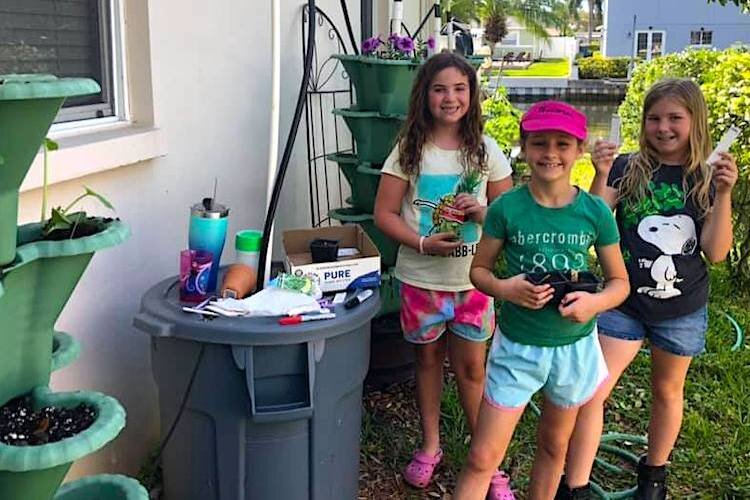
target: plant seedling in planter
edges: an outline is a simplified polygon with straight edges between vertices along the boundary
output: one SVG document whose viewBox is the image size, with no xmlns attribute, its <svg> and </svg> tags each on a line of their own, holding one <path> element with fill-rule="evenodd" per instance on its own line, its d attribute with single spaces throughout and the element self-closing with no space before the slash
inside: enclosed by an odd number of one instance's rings
<svg viewBox="0 0 750 500">
<path fill-rule="evenodd" d="M 110 202 L 104 197 L 86 186 L 84 186 L 84 193 L 75 198 L 66 208 L 58 207 L 52 209 L 50 218 L 46 221 L 42 229 L 44 239 L 56 240 L 87 236 L 98 232 L 103 229 L 100 219 L 88 218 L 85 211 L 68 213 L 77 203 L 88 197 L 93 197 L 99 200 L 103 205 L 113 211 L 114 209 Z"/>
<path fill-rule="evenodd" d="M 101 220 L 87 217 L 86 211 L 69 212 L 75 205 L 87 197 L 92 197 L 97 199 L 110 210 L 114 210 L 112 204 L 104 197 L 87 186 L 83 186 L 85 191 L 71 202 L 66 208 L 56 207 L 51 210 L 50 219 L 45 219 L 47 210 L 49 153 L 58 149 L 59 145 L 49 138 L 45 138 L 42 146 L 44 155 L 42 209 L 41 208 L 42 235 L 44 239 L 51 240 L 71 239 L 95 234 L 103 229 Z"/>
</svg>

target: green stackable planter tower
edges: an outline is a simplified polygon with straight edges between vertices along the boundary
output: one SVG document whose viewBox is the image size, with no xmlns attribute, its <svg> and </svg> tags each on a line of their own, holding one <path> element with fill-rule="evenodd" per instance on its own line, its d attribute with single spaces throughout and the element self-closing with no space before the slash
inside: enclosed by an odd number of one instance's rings
<svg viewBox="0 0 750 500">
<path fill-rule="evenodd" d="M 92 391 L 53 393 L 49 389 L 50 372 L 75 361 L 80 347 L 69 335 L 54 330 L 54 325 L 95 251 L 119 244 L 129 236 L 129 229 L 119 221 L 99 220 L 102 231 L 91 236 L 59 241 L 42 241 L 41 223 L 17 226 L 19 188 L 49 128 L 65 98 L 99 92 L 99 86 L 93 80 L 60 78 L 49 75 L 0 75 L 0 228 L 0 386 L 0 406 L 17 397 L 28 395 L 37 409 L 47 406 L 71 408 L 84 402 L 95 409 L 96 419 L 90 427 L 75 436 L 40 446 L 12 446 L 0 443 L 0 498 L 18 500 L 48 500 L 54 498 L 98 498 L 102 500 L 144 500 L 148 498 L 145 489 L 120 476 L 94 476 L 64 487 L 57 496 L 59 486 L 73 462 L 101 448 L 117 436 L 125 424 L 125 411 L 114 398 Z M 95 497 L 86 496 L 88 490 L 98 492 Z"/>
<path fill-rule="evenodd" d="M 360 55 L 335 55 L 346 71 L 354 87 L 355 102 L 350 108 L 338 108 L 333 110 L 334 115 L 342 118 L 352 134 L 355 145 L 354 153 L 342 152 L 326 157 L 330 161 L 336 162 L 351 188 L 352 196 L 346 201 L 352 206 L 333 209 L 328 213 L 331 218 L 342 223 L 356 223 L 361 225 L 379 249 L 382 263 L 381 306 L 380 315 L 397 312 L 400 308 L 399 283 L 392 275 L 399 245 L 375 227 L 373 215 L 375 197 L 380 178 L 380 169 L 394 146 L 396 137 L 407 113 L 411 90 L 420 64 L 410 60 L 392 60 Z"/>
</svg>

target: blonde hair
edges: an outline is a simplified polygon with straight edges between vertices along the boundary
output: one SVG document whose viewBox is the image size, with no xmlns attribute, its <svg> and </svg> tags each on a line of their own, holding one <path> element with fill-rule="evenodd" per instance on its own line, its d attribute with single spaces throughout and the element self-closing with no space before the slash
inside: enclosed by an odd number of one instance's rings
<svg viewBox="0 0 750 500">
<path fill-rule="evenodd" d="M 700 212 L 700 218 L 705 217 L 710 210 L 710 199 L 711 177 L 709 167 L 706 162 L 712 148 L 712 142 L 708 126 L 708 109 L 700 88 L 693 80 L 668 78 L 658 82 L 649 89 L 643 102 L 639 142 L 640 150 L 631 156 L 624 174 L 618 186 L 618 202 L 623 202 L 636 204 L 648 196 L 650 189 L 650 180 L 660 163 L 657 151 L 647 140 L 645 129 L 647 115 L 651 108 L 661 99 L 671 99 L 687 110 L 691 117 L 691 127 L 689 135 L 687 159 L 683 168 L 682 185 L 686 203 L 691 197 Z"/>
</svg>

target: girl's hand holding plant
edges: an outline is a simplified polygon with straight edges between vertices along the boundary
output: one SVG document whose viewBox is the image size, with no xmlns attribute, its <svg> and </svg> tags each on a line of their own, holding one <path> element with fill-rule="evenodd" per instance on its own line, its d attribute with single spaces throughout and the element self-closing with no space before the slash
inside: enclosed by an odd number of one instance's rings
<svg viewBox="0 0 750 500">
<path fill-rule="evenodd" d="M 476 198 L 470 194 L 466 193 L 458 193 L 453 204 L 455 208 L 463 211 L 466 219 L 479 223 L 483 222 L 487 207 L 480 205 Z"/>
<path fill-rule="evenodd" d="M 558 310 L 563 317 L 577 323 L 583 323 L 587 322 L 600 312 L 601 308 L 596 294 L 582 291 L 577 291 L 566 294 L 561 301 Z"/>
<path fill-rule="evenodd" d="M 591 155 L 591 159 L 597 173 L 601 175 L 608 175 L 613 163 L 619 147 L 619 145 L 610 141 L 602 139 L 598 139 L 595 143 Z"/>
<path fill-rule="evenodd" d="M 719 153 L 720 159 L 712 164 L 712 179 L 715 185 L 717 194 L 730 194 L 738 179 L 738 168 L 734 156 L 730 153 Z"/>
<path fill-rule="evenodd" d="M 424 254 L 441 256 L 445 257 L 449 255 L 461 244 L 461 240 L 456 239 L 456 234 L 449 232 L 441 232 L 425 237 L 422 243 L 422 249 Z"/>
<path fill-rule="evenodd" d="M 526 279 L 524 274 L 520 274 L 510 278 L 498 280 L 499 293 L 494 296 L 497 298 L 509 301 L 517 305 L 530 309 L 540 309 L 546 305 L 552 297 L 554 293 L 553 287 L 549 284 L 535 285 Z"/>
</svg>

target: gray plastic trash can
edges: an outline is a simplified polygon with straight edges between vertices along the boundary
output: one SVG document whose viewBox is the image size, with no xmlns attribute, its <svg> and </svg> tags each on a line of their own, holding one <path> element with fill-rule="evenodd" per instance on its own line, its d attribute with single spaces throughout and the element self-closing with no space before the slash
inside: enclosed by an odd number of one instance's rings
<svg viewBox="0 0 750 500">
<path fill-rule="evenodd" d="M 369 362 L 370 321 L 380 308 L 378 294 L 349 311 L 338 305 L 334 320 L 307 322 L 292 326 L 278 326 L 278 318 L 219 318 L 207 320 L 197 315 L 182 312 L 172 278 L 156 285 L 143 296 L 141 311 L 134 319 L 134 327 L 151 335 L 151 364 L 158 390 L 162 433 L 166 433 L 176 416 L 195 366 L 199 364 L 185 409 L 163 454 L 164 500 L 240 500 L 353 499 L 357 498 L 362 386 Z"/>
</svg>

